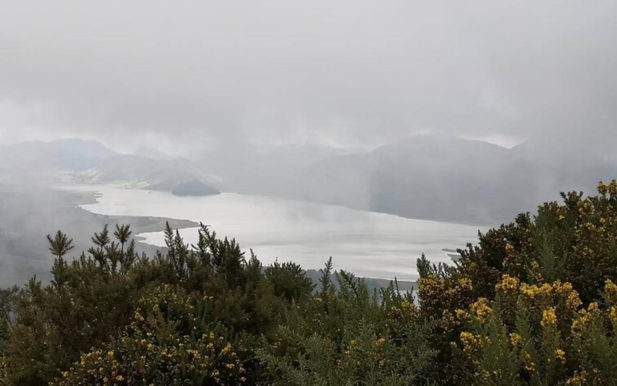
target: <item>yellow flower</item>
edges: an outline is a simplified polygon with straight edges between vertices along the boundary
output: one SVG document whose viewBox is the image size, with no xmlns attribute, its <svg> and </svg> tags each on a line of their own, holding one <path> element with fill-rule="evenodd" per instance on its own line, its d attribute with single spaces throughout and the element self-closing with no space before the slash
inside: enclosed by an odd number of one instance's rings
<svg viewBox="0 0 617 386">
<path fill-rule="evenodd" d="M 617 285 L 613 283 L 610 279 L 607 279 L 605 283 L 605 292 L 608 299 L 611 303 L 617 303 Z"/>
<path fill-rule="evenodd" d="M 566 305 L 569 310 L 574 311 L 582 304 L 579 295 L 577 291 L 573 289 L 572 284 L 568 282 L 562 284 L 559 280 L 553 283 L 553 289 L 556 295 L 565 300 Z"/>
<path fill-rule="evenodd" d="M 617 194 L 617 182 L 614 178 L 610 183 L 608 187 L 609 192 L 612 196 L 613 195 Z"/>
<path fill-rule="evenodd" d="M 530 285 L 523 283 L 520 288 L 522 293 L 526 296 L 532 299 L 539 296 L 550 296 L 553 290 L 553 288 L 550 284 L 546 283 L 539 287 L 535 285 Z"/>
<path fill-rule="evenodd" d="M 544 327 L 553 327 L 557 326 L 557 316 L 555 313 L 555 307 L 550 307 L 543 311 L 542 312 L 542 322 L 539 323 Z"/>
<path fill-rule="evenodd" d="M 540 287 L 538 288 L 538 292 L 539 294 L 550 295 L 552 292 L 553 288 L 550 284 L 546 283 L 545 283 Z"/>
<path fill-rule="evenodd" d="M 578 386 L 581 385 L 585 385 L 587 382 L 587 372 L 585 371 L 580 372 L 582 373 L 575 373 L 575 375 L 567 380 L 565 385 L 574 385 Z"/>
<path fill-rule="evenodd" d="M 555 327 L 557 322 L 557 318 L 555 312 L 555 307 L 551 307 L 543 311 L 542 319 L 541 324 L 544 327 Z"/>
<path fill-rule="evenodd" d="M 570 308 L 574 310 L 576 310 L 582 303 L 578 294 L 576 291 L 572 291 L 572 292 L 568 294 L 568 296 L 566 300 L 566 305 Z"/>
<path fill-rule="evenodd" d="M 231 351 L 232 348 L 230 343 L 227 343 L 225 347 L 222 349 L 221 353 L 224 354 L 225 354 Z"/>
<path fill-rule="evenodd" d="M 469 314 L 464 310 L 460 309 L 456 309 L 455 312 L 456 315 L 459 320 L 466 320 L 469 316 Z"/>
<path fill-rule="evenodd" d="M 471 290 L 473 289 L 473 285 L 470 279 L 468 278 L 460 278 L 462 279 L 458 279 L 458 284 L 461 288 Z"/>
<path fill-rule="evenodd" d="M 521 287 L 521 292 L 526 296 L 530 298 L 532 298 L 535 296 L 535 292 L 534 288 L 536 288 L 535 286 L 531 286 L 524 283 L 523 284 Z"/>
<path fill-rule="evenodd" d="M 471 333 L 467 331 L 463 331 L 460 335 L 461 342 L 463 343 L 463 349 L 465 352 L 469 352 L 474 350 L 479 347 L 480 343 L 480 339 Z"/>
<path fill-rule="evenodd" d="M 613 306 L 611 306 L 610 309 L 610 314 L 609 316 L 611 321 L 616 328 L 617 326 L 617 307 Z"/>
<path fill-rule="evenodd" d="M 555 357 L 558 361 L 563 362 L 565 362 L 566 358 L 565 357 L 565 352 L 561 349 L 557 348 L 555 352 Z"/>
<path fill-rule="evenodd" d="M 608 190 L 608 186 L 602 181 L 600 181 L 598 185 L 597 189 L 600 194 L 604 195 L 606 194 Z"/>
<path fill-rule="evenodd" d="M 114 352 L 115 351 L 111 350 L 107 352 L 107 356 L 110 358 L 113 358 L 114 356 Z"/>
<path fill-rule="evenodd" d="M 141 322 L 145 321 L 144 320 L 144 318 L 140 313 L 138 309 L 135 313 L 135 319 Z"/>
<path fill-rule="evenodd" d="M 124 377 L 122 375 L 118 375 L 116 378 L 116 381 L 120 381 L 118 382 L 124 381 Z"/>
<path fill-rule="evenodd" d="M 517 290 L 519 286 L 519 282 L 518 278 L 509 276 L 510 275 L 504 274 L 502 278 L 502 281 L 495 286 L 497 287 L 495 287 L 497 291 L 508 292 L 513 292 Z"/>
<path fill-rule="evenodd" d="M 488 299 L 481 297 L 476 302 L 472 304 L 471 308 L 480 322 L 484 323 L 493 312 L 492 308 L 489 305 Z"/>
<path fill-rule="evenodd" d="M 533 372 L 536 370 L 536 366 L 532 359 L 530 354 L 527 351 L 524 355 L 524 361 L 525 365 L 524 366 L 525 370 L 530 371 L 528 372 Z"/>
<path fill-rule="evenodd" d="M 462 333 L 461 331 L 460 337 L 463 342 L 470 340 L 473 338 L 473 334 L 469 333 L 471 332 L 464 331 Z"/>
<path fill-rule="evenodd" d="M 526 371 L 533 372 L 535 371 L 535 363 L 532 361 L 528 361 L 530 362 L 526 363 L 524 367 Z"/>
<path fill-rule="evenodd" d="M 417 308 L 413 303 L 406 301 L 402 301 L 400 305 L 401 309 L 408 314 L 412 314 L 416 312 L 417 312 Z"/>
<path fill-rule="evenodd" d="M 517 333 L 511 333 L 510 335 L 510 339 L 512 346 L 517 346 L 521 343 L 522 339 L 521 335 Z"/>
</svg>

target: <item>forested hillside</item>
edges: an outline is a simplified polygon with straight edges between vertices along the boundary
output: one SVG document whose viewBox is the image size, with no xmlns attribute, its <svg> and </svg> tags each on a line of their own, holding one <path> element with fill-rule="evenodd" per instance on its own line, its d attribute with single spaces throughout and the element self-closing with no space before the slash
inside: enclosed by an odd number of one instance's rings
<svg viewBox="0 0 617 386">
<path fill-rule="evenodd" d="M 255 256 L 245 256 L 236 241 L 220 238 L 206 226 L 200 227 L 198 244 L 189 246 L 168 226 L 166 232 L 167 252 L 148 257 L 136 254 L 129 226 L 106 227 L 92 238 L 92 247 L 78 258 L 71 258 L 74 240 L 60 231 L 49 236 L 50 253 L 55 257 L 51 283 L 44 285 L 34 277 L 22 288 L 0 292 L 0 385 L 89 385 L 93 384 L 144 385 L 276 384 L 280 385 L 419 384 L 554 385 L 615 384 L 617 373 L 617 181 L 598 185 L 598 194 L 589 197 L 576 192 L 562 194 L 563 201 L 541 204 L 535 214 L 522 213 L 511 222 L 480 235 L 476 245 L 463 248 L 455 266 L 433 265 L 424 257 L 418 259 L 419 282 L 417 294 L 401 293 L 395 285 L 371 293 L 363 281 L 344 271 L 334 273 L 339 285 L 333 285 L 331 261 L 325 265 L 319 287 L 315 287 L 300 266 L 290 263 L 264 267 Z"/>
</svg>

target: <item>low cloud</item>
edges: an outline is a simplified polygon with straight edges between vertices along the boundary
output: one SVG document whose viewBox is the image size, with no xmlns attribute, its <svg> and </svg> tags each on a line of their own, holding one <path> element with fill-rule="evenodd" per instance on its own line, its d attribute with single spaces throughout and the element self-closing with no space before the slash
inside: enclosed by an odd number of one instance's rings
<svg viewBox="0 0 617 386">
<path fill-rule="evenodd" d="M 95 138 L 120 149 L 133 149 L 139 144 L 158 145 L 181 154 L 235 141 L 254 143 L 310 143 L 350 146 L 376 145 L 421 132 L 449 134 L 471 138 L 496 137 L 521 140 L 534 139 L 598 145 L 615 144 L 613 132 L 617 113 L 617 79 L 614 70 L 617 60 L 617 2 L 599 0 L 592 5 L 569 1 L 499 3 L 493 2 L 338 1 L 287 2 L 282 0 L 257 2 L 189 1 L 180 3 L 150 1 L 89 3 L 70 1 L 39 1 L 4 1 L 0 6 L 0 142 L 73 136 Z"/>
</svg>

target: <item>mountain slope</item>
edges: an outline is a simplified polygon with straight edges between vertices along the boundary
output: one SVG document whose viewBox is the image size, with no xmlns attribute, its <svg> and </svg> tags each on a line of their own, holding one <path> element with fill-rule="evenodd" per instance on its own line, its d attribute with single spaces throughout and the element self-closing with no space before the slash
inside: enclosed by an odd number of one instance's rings
<svg viewBox="0 0 617 386">
<path fill-rule="evenodd" d="M 530 144 L 509 149 L 484 142 L 437 136 L 414 136 L 375 149 L 367 153 L 332 157 L 313 164 L 306 172 L 306 182 L 297 193 L 302 198 L 389 213 L 409 217 L 472 223 L 492 223 L 504 221 L 522 209 L 531 211 L 537 202 L 555 199 L 554 191 L 577 189 L 590 189 L 600 179 L 611 178 L 611 173 L 617 172 L 617 167 L 586 149 L 579 151 L 575 160 L 566 157 L 570 152 L 563 152 L 563 157 L 559 156 L 558 145 L 553 149 L 547 144 Z"/>
<path fill-rule="evenodd" d="M 88 183 L 141 182 L 140 186 L 144 186 L 158 190 L 172 190 L 179 184 L 197 180 L 209 185 L 211 178 L 200 166 L 189 160 L 180 158 L 170 159 L 162 159 L 117 153 L 97 142 L 77 139 L 64 139 L 50 142 L 27 142 L 0 147 L 0 175 L 6 179 L 24 181 L 30 183 L 34 181 L 46 185 L 67 179 L 71 182 Z"/>
</svg>

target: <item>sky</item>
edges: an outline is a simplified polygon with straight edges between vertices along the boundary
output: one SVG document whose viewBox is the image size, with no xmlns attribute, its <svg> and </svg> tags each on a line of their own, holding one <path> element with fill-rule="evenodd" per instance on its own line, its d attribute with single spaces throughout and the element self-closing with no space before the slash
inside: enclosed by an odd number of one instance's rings
<svg viewBox="0 0 617 386">
<path fill-rule="evenodd" d="M 91 1 L 5 0 L 0 3 L 0 143 L 68 137 L 94 138 L 123 151 L 143 145 L 172 153 L 195 152 L 230 143 L 264 144 L 301 143 L 335 146 L 375 146 L 418 133 L 437 133 L 491 141 L 508 147 L 531 140 L 604 147 L 617 145 L 615 130 L 617 106 L 617 2 L 613 1 L 368 1 L 228 1 Z"/>
</svg>

